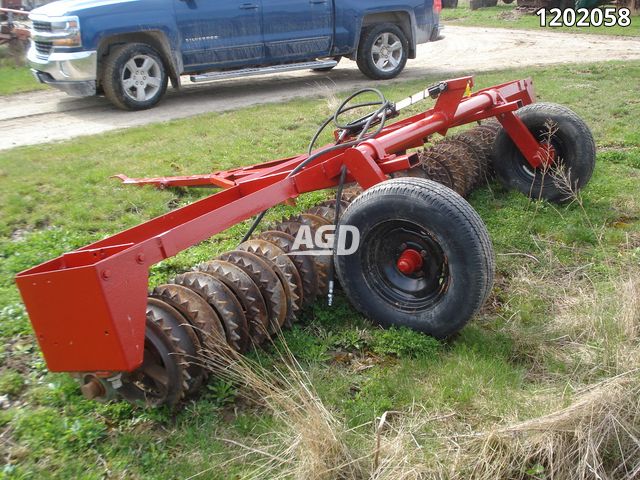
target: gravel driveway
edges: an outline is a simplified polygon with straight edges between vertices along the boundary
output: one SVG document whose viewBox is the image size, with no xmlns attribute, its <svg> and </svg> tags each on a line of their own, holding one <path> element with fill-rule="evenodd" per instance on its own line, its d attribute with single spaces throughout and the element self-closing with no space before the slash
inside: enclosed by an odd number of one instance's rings
<svg viewBox="0 0 640 480">
<path fill-rule="evenodd" d="M 73 98 L 52 89 L 0 98 L 0 150 L 21 146 L 63 140 L 85 135 L 191 116 L 207 112 L 229 110 L 256 104 L 281 101 L 317 93 L 318 89 L 351 90 L 374 83 L 363 76 L 357 69 L 355 62 L 344 61 L 329 74 L 319 74 L 305 71 L 294 73 L 221 81 L 192 86 L 186 78 L 185 87 L 178 92 L 170 90 L 162 103 L 154 109 L 140 112 L 125 112 L 114 109 L 104 98 Z M 569 34 L 530 30 L 511 30 L 452 26 L 445 29 L 446 38 L 438 42 L 419 46 L 417 59 L 408 62 L 406 70 L 396 81 L 413 79 L 430 74 L 445 79 L 455 75 L 512 67 L 612 60 L 640 59 L 640 38 Z"/>
</svg>

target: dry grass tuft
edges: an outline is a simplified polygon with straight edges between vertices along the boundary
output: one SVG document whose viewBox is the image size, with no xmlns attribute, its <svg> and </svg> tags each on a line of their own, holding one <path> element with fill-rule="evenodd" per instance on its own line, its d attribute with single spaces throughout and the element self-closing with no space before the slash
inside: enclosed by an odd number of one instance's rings
<svg viewBox="0 0 640 480">
<path fill-rule="evenodd" d="M 285 479 L 311 479 L 326 480 L 363 478 L 360 459 L 356 457 L 347 440 L 349 432 L 345 424 L 326 408 L 316 393 L 309 378 L 285 345 L 285 352 L 280 352 L 281 366 L 270 371 L 257 363 L 228 350 L 210 352 L 210 359 L 206 365 L 218 376 L 234 382 L 248 400 L 265 409 L 282 425 L 282 429 L 269 434 L 268 438 L 258 438 L 253 446 L 227 440 L 243 448 L 244 454 L 232 461 L 242 460 L 245 464 L 249 456 L 257 456 L 256 469 L 246 478 Z"/>
<path fill-rule="evenodd" d="M 620 308 L 619 318 L 622 330 L 627 338 L 636 340 L 640 338 L 640 274 L 630 274 L 628 279 L 623 281 L 619 289 L 622 300 Z"/>
<path fill-rule="evenodd" d="M 553 338 L 556 349 L 549 352 L 566 364 L 587 373 L 603 372 L 609 375 L 615 375 L 633 368 L 640 366 L 640 300 L 640 272 L 632 269 L 616 278 L 611 278 L 607 285 L 599 286 L 588 284 L 574 285 L 554 301 L 554 314 L 547 326 L 548 336 Z"/>
<path fill-rule="evenodd" d="M 423 446 L 418 441 L 420 432 L 424 430 L 432 419 L 425 418 L 424 412 L 413 409 L 408 412 L 385 412 L 376 423 L 374 447 L 371 461 L 368 462 L 370 470 L 366 478 L 373 480 L 418 480 L 429 476 L 429 464 L 425 461 L 426 457 Z M 372 445 L 371 441 L 365 432 L 362 436 L 365 445 Z M 398 417 L 395 421 L 391 417 Z"/>
<path fill-rule="evenodd" d="M 529 479 L 533 478 L 586 480 L 591 479 L 636 479 L 640 474 L 640 378 L 638 369 L 596 385 L 581 393 L 570 406 L 542 417 L 487 431 L 477 435 L 463 443 L 455 452 L 457 459 L 451 472 L 451 478 L 504 479 Z"/>
<path fill-rule="evenodd" d="M 242 478 L 248 479 L 345 480 L 416 480 L 425 478 L 429 467 L 424 461 L 424 453 L 415 435 L 434 419 L 413 411 L 407 413 L 386 412 L 372 425 L 366 424 L 354 429 L 348 429 L 344 421 L 325 406 L 314 390 L 308 377 L 285 344 L 279 355 L 283 367 L 270 370 L 229 350 L 210 352 L 211 358 L 207 366 L 218 376 L 234 382 L 248 399 L 266 410 L 279 421 L 282 428 L 267 435 L 256 438 L 252 444 L 245 444 L 229 439 L 221 439 L 242 449 L 242 453 L 228 462 L 251 466 L 251 472 Z"/>
</svg>

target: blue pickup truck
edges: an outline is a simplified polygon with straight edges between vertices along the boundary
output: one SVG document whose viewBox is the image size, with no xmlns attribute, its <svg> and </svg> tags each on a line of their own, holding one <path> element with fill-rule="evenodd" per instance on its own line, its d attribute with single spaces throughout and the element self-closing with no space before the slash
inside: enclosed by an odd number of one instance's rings
<svg viewBox="0 0 640 480">
<path fill-rule="evenodd" d="M 147 109 L 158 103 L 165 93 L 169 80 L 175 89 L 180 87 L 181 75 L 189 75 L 191 82 L 304 69 L 328 72 L 343 57 L 355 60 L 362 73 L 373 79 L 391 79 L 402 71 L 408 58 L 415 58 L 417 44 L 437 39 L 440 33 L 439 18 L 442 0 L 61 0 L 31 11 L 32 44 L 27 56 L 37 80 L 77 96 L 88 96 L 103 93 L 117 107 L 129 110 Z"/>
</svg>

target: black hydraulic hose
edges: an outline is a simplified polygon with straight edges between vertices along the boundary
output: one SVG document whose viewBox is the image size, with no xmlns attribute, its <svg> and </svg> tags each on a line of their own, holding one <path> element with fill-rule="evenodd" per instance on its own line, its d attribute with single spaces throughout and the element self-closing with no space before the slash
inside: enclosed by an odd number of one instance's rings
<svg viewBox="0 0 640 480">
<path fill-rule="evenodd" d="M 342 102 L 333 115 L 324 121 L 313 136 L 308 149 L 309 157 L 303 161 L 290 172 L 285 178 L 289 178 L 299 172 L 309 164 L 321 156 L 331 152 L 352 147 L 376 136 L 383 130 L 389 113 L 393 106 L 378 89 L 370 88 L 365 88 L 355 92 Z M 345 143 L 338 143 L 311 154 L 317 140 L 332 121 L 338 130 L 342 130 L 344 134 L 353 131 L 360 131 L 356 139 Z M 343 125 L 338 118 L 345 113 L 351 110 L 379 105 L 377 110 L 357 120 Z M 367 93 L 375 93 L 380 100 L 351 105 L 347 105 L 352 99 Z M 268 211 L 268 209 L 262 212 L 257 216 L 242 240 L 243 243 L 250 238 Z M 380 122 L 375 132 L 367 135 L 367 132 L 378 118 Z M 341 180 L 343 173 L 346 179 L 346 169 L 343 165 L 341 172 Z M 339 200 L 336 205 L 338 208 Z"/>
<path fill-rule="evenodd" d="M 250 239 L 250 238 L 253 234 L 255 230 L 259 225 L 262 220 L 268 211 L 268 209 L 263 211 L 256 217 L 256 218 L 247 232 L 244 236 L 241 242 L 242 243 L 243 243 Z"/>
<path fill-rule="evenodd" d="M 334 221 L 335 230 L 334 231 L 334 242 L 339 240 L 339 225 L 342 195 L 344 185 L 346 178 L 347 169 L 344 164 L 341 168 L 340 180 L 338 186 L 336 194 L 336 201 Z M 328 276 L 328 291 L 327 300 L 328 306 L 333 306 L 334 281 L 335 271 L 334 262 L 330 262 Z"/>
</svg>

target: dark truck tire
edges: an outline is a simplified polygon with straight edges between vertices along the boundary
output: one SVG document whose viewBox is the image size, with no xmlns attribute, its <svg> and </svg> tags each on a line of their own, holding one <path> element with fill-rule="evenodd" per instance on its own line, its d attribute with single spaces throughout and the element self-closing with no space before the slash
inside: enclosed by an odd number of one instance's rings
<svg viewBox="0 0 640 480">
<path fill-rule="evenodd" d="M 400 74 L 406 64 L 408 56 L 408 40 L 403 31 L 396 25 L 389 23 L 384 23 L 365 28 L 363 32 L 359 43 L 357 55 L 357 64 L 361 72 L 368 77 L 375 80 L 383 80 L 393 78 Z"/>
<path fill-rule="evenodd" d="M 536 138 L 542 142 L 550 142 L 556 152 L 556 162 L 546 169 L 542 167 L 533 169 L 506 132 L 501 128 L 494 143 L 493 164 L 497 177 L 505 187 L 517 190 L 534 199 L 544 199 L 555 202 L 563 202 L 573 199 L 576 192 L 583 188 L 589 181 L 595 168 L 596 152 L 595 143 L 590 129 L 576 113 L 564 106 L 547 103 L 536 103 L 520 109 L 516 113 Z"/>
<path fill-rule="evenodd" d="M 460 331 L 484 304 L 493 286 L 494 270 L 494 257 L 492 245 L 486 228 L 479 216 L 467 202 L 455 192 L 435 182 L 425 179 L 404 177 L 386 181 L 367 190 L 350 204 L 340 221 L 340 225 L 356 226 L 360 233 L 360 243 L 357 251 L 350 255 L 335 255 L 335 265 L 339 281 L 355 308 L 374 322 L 385 327 L 404 326 L 442 339 Z M 408 249 L 419 251 L 424 259 L 421 267 L 409 274 L 401 273 L 397 260 Z"/>
<path fill-rule="evenodd" d="M 442 0 L 442 7 L 445 8 L 450 9 L 454 9 L 458 7 L 458 0 Z"/>
<path fill-rule="evenodd" d="M 156 50 L 143 43 L 132 43 L 119 46 L 112 50 L 105 61 L 103 69 L 102 82 L 105 95 L 116 107 L 125 110 L 141 110 L 148 109 L 156 105 L 164 95 L 167 88 L 168 78 L 164 62 Z"/>
</svg>

